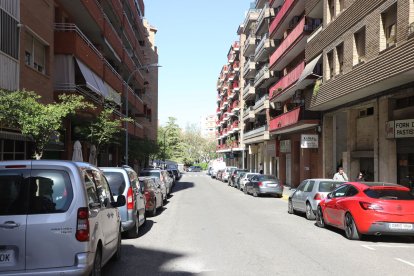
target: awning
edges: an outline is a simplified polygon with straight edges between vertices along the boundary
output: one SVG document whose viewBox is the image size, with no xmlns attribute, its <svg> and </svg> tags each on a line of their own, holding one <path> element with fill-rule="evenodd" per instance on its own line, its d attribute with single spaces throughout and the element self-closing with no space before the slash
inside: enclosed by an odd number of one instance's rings
<svg viewBox="0 0 414 276">
<path fill-rule="evenodd" d="M 116 103 L 117 105 L 121 105 L 121 96 L 116 90 L 112 88 L 109 84 L 105 83 L 108 93 L 108 100 L 110 100 Z"/>
<path fill-rule="evenodd" d="M 105 97 L 106 98 L 109 94 L 107 88 L 104 83 L 102 79 L 97 75 L 88 67 L 78 59 L 76 58 L 77 63 L 85 79 L 86 85 L 87 87 L 96 93 L 101 95 Z"/>
<path fill-rule="evenodd" d="M 322 54 L 321 54 L 315 58 L 308 63 L 305 67 L 303 71 L 296 84 L 296 89 L 303 89 L 307 86 L 314 82 L 316 77 L 317 78 L 321 76 L 316 75 L 313 73 L 316 66 L 320 60 L 322 56 Z M 313 78 L 308 78 L 311 76 L 313 76 Z"/>
</svg>

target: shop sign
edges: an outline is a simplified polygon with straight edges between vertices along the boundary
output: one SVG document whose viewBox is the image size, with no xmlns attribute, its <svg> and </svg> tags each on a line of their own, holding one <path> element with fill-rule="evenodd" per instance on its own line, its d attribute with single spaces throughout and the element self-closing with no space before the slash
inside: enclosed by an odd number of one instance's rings
<svg viewBox="0 0 414 276">
<path fill-rule="evenodd" d="M 414 119 L 409 119 L 405 120 L 401 120 L 389 121 L 386 124 L 386 138 L 390 139 L 397 138 L 407 138 L 414 137 Z"/>
<path fill-rule="evenodd" d="M 301 137 L 301 148 L 318 148 L 318 135 L 304 134 L 302 134 Z"/>
<path fill-rule="evenodd" d="M 290 140 L 281 140 L 280 143 L 280 152 L 285 153 L 290 153 L 291 151 L 291 147 Z"/>
<path fill-rule="evenodd" d="M 275 157 L 276 153 L 276 145 L 275 141 L 269 141 L 269 143 L 267 145 L 267 154 L 271 157 Z"/>
</svg>

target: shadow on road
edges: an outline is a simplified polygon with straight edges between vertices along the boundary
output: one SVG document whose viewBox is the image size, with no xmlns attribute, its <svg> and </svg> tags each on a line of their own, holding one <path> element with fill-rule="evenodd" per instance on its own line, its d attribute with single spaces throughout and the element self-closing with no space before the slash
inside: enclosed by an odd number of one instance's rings
<svg viewBox="0 0 414 276">
<path fill-rule="evenodd" d="M 108 262 L 102 271 L 104 275 L 196 275 L 190 272 L 180 271 L 168 272 L 163 270 L 162 267 L 167 263 L 176 258 L 184 257 L 185 255 L 177 253 L 162 251 L 139 248 L 128 244 L 122 244 L 122 255 L 121 260 Z"/>
<path fill-rule="evenodd" d="M 409 236 L 393 236 L 383 235 L 379 236 L 371 235 L 362 235 L 361 241 L 376 243 L 414 243 L 414 238 Z M 344 230 L 339 229 L 335 227 L 329 226 L 324 226 L 326 227 L 321 230 L 329 231 L 333 232 L 344 237 L 345 240 L 346 238 Z M 315 223 L 315 227 L 319 227 L 316 225 L 316 221 Z"/>
<path fill-rule="evenodd" d="M 173 193 L 181 191 L 189 188 L 193 188 L 194 187 L 194 183 L 190 182 L 179 182 L 174 186 L 173 191 Z"/>
</svg>

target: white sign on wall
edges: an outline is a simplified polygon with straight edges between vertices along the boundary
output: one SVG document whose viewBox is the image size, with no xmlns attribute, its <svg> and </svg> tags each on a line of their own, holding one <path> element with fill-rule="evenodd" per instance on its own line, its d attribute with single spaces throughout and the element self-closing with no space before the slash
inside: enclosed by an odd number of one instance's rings
<svg viewBox="0 0 414 276">
<path fill-rule="evenodd" d="M 290 140 L 281 140 L 280 143 L 280 152 L 285 153 L 290 153 L 291 151 L 291 147 Z"/>
<path fill-rule="evenodd" d="M 318 148 L 318 135 L 308 134 L 302 134 L 301 137 L 301 148 Z"/>
<path fill-rule="evenodd" d="M 414 119 L 409 119 L 405 120 L 400 120 L 390 121 L 386 123 L 386 138 L 407 138 L 414 137 Z"/>
</svg>

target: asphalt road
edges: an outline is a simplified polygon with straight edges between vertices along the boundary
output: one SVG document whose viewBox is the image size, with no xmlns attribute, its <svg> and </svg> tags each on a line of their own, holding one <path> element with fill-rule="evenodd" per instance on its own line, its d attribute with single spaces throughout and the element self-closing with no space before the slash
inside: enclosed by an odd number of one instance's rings
<svg viewBox="0 0 414 276">
<path fill-rule="evenodd" d="M 175 187 L 172 197 L 159 215 L 148 219 L 138 239 L 123 239 L 122 244 L 122 260 L 108 263 L 104 269 L 104 275 L 283 275 L 414 275 L 414 241 L 409 238 L 372 237 L 361 241 L 348 241 L 341 231 L 333 229 L 322 229 L 315 226 L 314 221 L 307 221 L 304 216 L 287 214 L 287 199 L 267 197 L 254 198 L 211 178 L 203 173 L 186 173 Z"/>
</svg>

